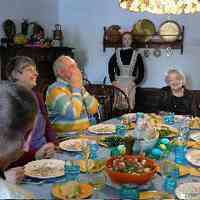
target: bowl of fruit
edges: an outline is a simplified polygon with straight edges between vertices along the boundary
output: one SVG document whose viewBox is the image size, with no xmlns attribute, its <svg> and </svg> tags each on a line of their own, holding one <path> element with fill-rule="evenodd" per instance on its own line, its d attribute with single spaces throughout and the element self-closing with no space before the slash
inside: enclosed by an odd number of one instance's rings
<svg viewBox="0 0 200 200">
<path fill-rule="evenodd" d="M 106 172 L 110 178 L 113 183 L 122 184 L 136 184 L 140 185 L 145 184 L 152 179 L 155 174 L 156 174 L 158 167 L 158 166 L 154 160 L 148 158 L 143 155 L 136 155 L 138 156 L 132 155 L 124 155 L 126 156 L 118 157 L 113 157 L 106 161 Z"/>
</svg>

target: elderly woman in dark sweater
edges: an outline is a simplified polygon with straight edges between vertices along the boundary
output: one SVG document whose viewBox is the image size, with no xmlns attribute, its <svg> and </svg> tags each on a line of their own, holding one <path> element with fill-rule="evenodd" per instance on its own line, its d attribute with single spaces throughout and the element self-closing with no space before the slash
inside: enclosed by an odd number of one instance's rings
<svg viewBox="0 0 200 200">
<path fill-rule="evenodd" d="M 196 115 L 197 111 L 197 105 L 193 96 L 191 92 L 185 87 L 186 81 L 185 76 L 183 73 L 176 69 L 170 69 L 167 73 L 165 78 L 165 82 L 166 82 L 168 86 L 162 88 L 159 103 L 159 109 L 160 111 L 173 112 L 176 114 L 187 115 Z"/>
</svg>

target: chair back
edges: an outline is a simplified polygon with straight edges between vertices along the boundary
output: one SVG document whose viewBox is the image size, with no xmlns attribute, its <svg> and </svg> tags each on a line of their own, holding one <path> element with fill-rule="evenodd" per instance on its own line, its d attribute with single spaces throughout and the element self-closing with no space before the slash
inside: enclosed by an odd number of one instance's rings
<svg viewBox="0 0 200 200">
<path fill-rule="evenodd" d="M 131 112 L 130 104 L 129 101 L 128 97 L 121 89 L 116 87 L 112 85 L 98 84 L 86 84 L 85 87 L 86 89 L 90 94 L 95 96 L 98 100 L 100 104 L 101 108 L 101 115 L 103 120 L 106 120 L 111 118 L 114 117 L 122 115 L 122 114 Z M 124 98 L 127 104 L 127 109 L 122 109 L 114 107 L 115 96 L 118 92 L 118 94 L 120 93 Z"/>
</svg>

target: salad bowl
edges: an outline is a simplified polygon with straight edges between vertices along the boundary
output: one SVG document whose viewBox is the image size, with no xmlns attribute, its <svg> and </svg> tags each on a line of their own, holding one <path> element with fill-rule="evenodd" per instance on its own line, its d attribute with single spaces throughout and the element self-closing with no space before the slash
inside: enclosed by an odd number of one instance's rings
<svg viewBox="0 0 200 200">
<path fill-rule="evenodd" d="M 105 169 L 112 182 L 119 184 L 136 184 L 140 185 L 145 184 L 152 179 L 155 174 L 156 174 L 158 167 L 158 166 L 154 160 L 148 158 L 143 155 L 124 155 L 126 156 L 118 157 L 113 157 L 108 160 L 107 160 Z"/>
</svg>

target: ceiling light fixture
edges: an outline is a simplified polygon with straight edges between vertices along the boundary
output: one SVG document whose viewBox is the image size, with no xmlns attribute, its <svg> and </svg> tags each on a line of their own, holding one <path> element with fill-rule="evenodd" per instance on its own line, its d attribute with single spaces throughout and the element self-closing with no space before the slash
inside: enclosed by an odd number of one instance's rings
<svg viewBox="0 0 200 200">
<path fill-rule="evenodd" d="M 155 14 L 192 14 L 200 11 L 200 1 L 198 0 L 119 0 L 119 4 L 121 8 L 126 9 L 133 12 L 149 12 Z"/>
</svg>

